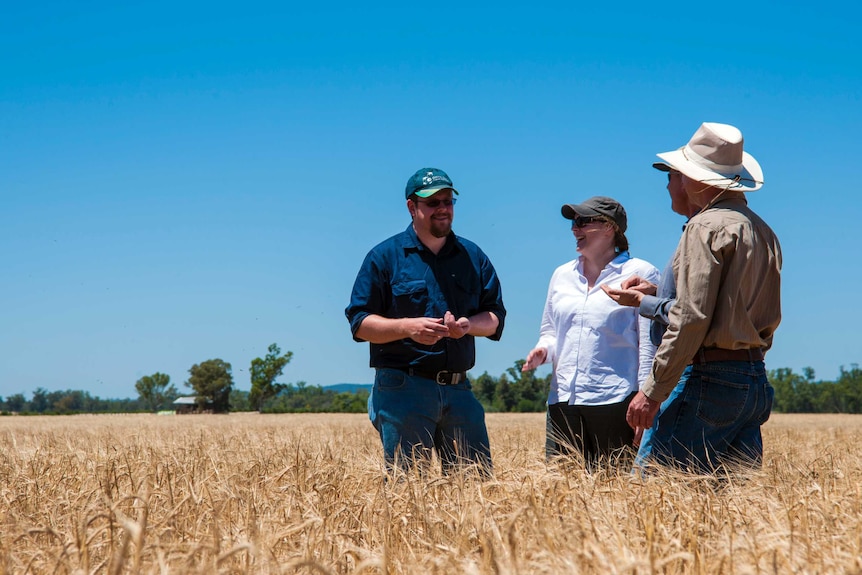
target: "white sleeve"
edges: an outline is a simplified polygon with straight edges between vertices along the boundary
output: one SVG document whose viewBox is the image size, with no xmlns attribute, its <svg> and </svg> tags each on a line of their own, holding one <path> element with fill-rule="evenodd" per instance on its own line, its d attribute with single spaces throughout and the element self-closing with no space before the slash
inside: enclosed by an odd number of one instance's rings
<svg viewBox="0 0 862 575">
<path fill-rule="evenodd" d="M 557 273 L 555 272 L 550 280 L 540 328 L 540 337 L 535 347 L 547 349 L 546 359 L 544 363 L 554 363 L 556 358 L 557 336 L 556 325 L 554 319 L 553 300 L 553 296 L 556 290 L 556 280 Z"/>
</svg>

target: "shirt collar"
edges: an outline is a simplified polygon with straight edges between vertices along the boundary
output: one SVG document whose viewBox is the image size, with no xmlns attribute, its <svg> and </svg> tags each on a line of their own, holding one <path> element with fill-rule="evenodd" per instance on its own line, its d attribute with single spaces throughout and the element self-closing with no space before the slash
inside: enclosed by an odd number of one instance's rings
<svg viewBox="0 0 862 575">
<path fill-rule="evenodd" d="M 627 250 L 619 253 L 610 263 L 609 261 L 608 267 L 618 270 L 622 267 L 625 262 L 632 258 Z"/>
<path fill-rule="evenodd" d="M 625 262 L 632 258 L 627 250 L 619 254 L 605 266 L 605 269 L 612 269 L 615 271 L 619 271 Z M 579 272 L 583 273 L 583 256 L 579 256 L 576 266 Z"/>
<path fill-rule="evenodd" d="M 734 192 L 730 192 L 725 194 L 716 201 L 715 205 L 717 205 L 726 202 L 747 204 L 747 198 L 743 192 L 736 191 Z"/>
<path fill-rule="evenodd" d="M 702 213 L 707 210 L 722 204 L 738 204 L 747 205 L 747 199 L 744 193 L 739 191 L 733 191 L 727 190 L 717 197 L 710 203 L 703 207 L 698 213 Z"/>
<path fill-rule="evenodd" d="M 415 231 L 411 222 L 400 239 L 401 246 L 405 249 L 427 250 L 427 248 L 419 239 Z M 450 232 L 440 253 L 442 253 L 451 249 L 457 249 L 458 245 L 457 237 L 454 232 Z"/>
</svg>

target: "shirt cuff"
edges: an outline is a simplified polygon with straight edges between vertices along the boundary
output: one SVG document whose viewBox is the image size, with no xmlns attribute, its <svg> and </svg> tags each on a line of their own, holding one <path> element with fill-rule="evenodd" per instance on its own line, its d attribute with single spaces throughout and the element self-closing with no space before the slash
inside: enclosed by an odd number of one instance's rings
<svg viewBox="0 0 862 575">
<path fill-rule="evenodd" d="M 676 381 L 669 384 L 661 384 L 655 380 L 654 376 L 650 373 L 640 390 L 648 397 L 648 398 L 661 403 L 668 398 L 670 394 L 676 385 Z"/>
<path fill-rule="evenodd" d="M 651 319 L 655 319 L 657 314 L 659 313 L 660 307 L 663 299 L 656 296 L 648 295 L 644 295 L 641 300 L 639 307 L 639 314 L 644 317 Z"/>
</svg>

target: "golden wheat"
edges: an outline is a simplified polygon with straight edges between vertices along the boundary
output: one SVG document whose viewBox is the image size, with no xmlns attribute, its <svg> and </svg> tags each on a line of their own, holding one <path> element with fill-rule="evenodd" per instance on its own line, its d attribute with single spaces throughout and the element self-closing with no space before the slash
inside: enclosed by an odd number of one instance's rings
<svg viewBox="0 0 862 575">
<path fill-rule="evenodd" d="M 0 418 L 0 573 L 109 574 L 132 573 L 319 573 L 557 574 L 562 573 L 862 573 L 862 416 L 774 416 L 765 428 L 766 455 L 762 471 L 720 482 L 668 472 L 642 478 L 609 469 L 587 475 L 579 465 L 546 465 L 543 453 L 544 415 L 488 415 L 495 469 L 494 479 L 483 481 L 466 472 L 443 477 L 435 468 L 421 477 L 412 473 L 384 482 L 379 440 L 363 415 L 278 415 L 232 414 L 228 416 L 171 416 L 137 415 Z"/>
</svg>

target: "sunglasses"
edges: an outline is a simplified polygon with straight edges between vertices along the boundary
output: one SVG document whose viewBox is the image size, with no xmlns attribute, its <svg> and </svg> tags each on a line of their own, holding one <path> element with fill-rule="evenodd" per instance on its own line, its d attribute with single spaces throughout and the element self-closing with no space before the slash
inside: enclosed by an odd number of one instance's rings
<svg viewBox="0 0 862 575">
<path fill-rule="evenodd" d="M 432 209 L 438 208 L 441 204 L 446 207 L 451 207 L 456 203 L 457 199 L 455 198 L 449 198 L 445 199 L 439 199 L 423 200 L 417 199 L 414 201 L 425 205 Z"/>
<path fill-rule="evenodd" d="M 582 228 L 593 222 L 604 222 L 604 220 L 600 218 L 596 217 L 583 217 L 576 214 L 572 221 L 572 228 Z"/>
</svg>

